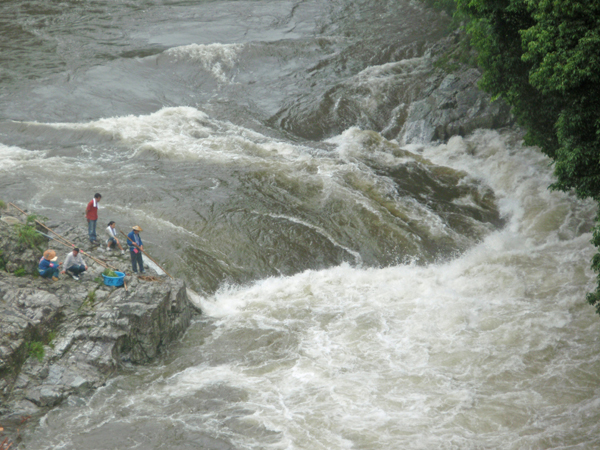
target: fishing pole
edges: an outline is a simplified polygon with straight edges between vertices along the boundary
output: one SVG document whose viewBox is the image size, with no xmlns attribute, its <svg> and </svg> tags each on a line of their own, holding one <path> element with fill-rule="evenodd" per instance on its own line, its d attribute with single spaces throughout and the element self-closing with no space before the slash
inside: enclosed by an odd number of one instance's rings
<svg viewBox="0 0 600 450">
<path fill-rule="evenodd" d="M 126 243 L 131 242 L 132 244 L 152 261 L 162 270 L 172 279 L 174 278 L 151 257 L 142 249 L 126 235 L 123 231 L 119 230 L 120 233 L 127 239 Z"/>
<path fill-rule="evenodd" d="M 58 242 L 67 247 L 74 248 L 77 246 L 49 228 L 38 220 L 34 220 L 36 224 L 40 225 L 40 226 L 49 231 L 58 237 L 59 239 L 53 238 Z M 100 265 L 106 268 L 110 268 L 114 270 L 118 271 L 118 269 L 110 265 L 99 260 L 91 255 L 80 249 L 80 252 L 84 255 L 88 257 Z M 28 217 L 28 214 L 12 203 L 7 203 Z M 38 230 L 38 233 L 42 234 L 44 233 L 40 233 Z"/>
<path fill-rule="evenodd" d="M 35 230 L 37 233 L 51 240 L 55 240 L 61 244 L 64 245 L 68 247 L 69 246 L 60 241 L 48 235 L 43 233 L 38 230 Z M 105 260 L 101 260 L 105 263 L 104 264 L 96 259 L 96 262 L 106 268 L 111 268 L 114 270 L 118 270 L 108 265 Z M 125 290 L 128 291 L 127 283 L 123 280 Z M 90 258 L 95 259 L 91 257 L 90 255 Z M 2 450 L 1 447 L 0 450 Z"/>
</svg>

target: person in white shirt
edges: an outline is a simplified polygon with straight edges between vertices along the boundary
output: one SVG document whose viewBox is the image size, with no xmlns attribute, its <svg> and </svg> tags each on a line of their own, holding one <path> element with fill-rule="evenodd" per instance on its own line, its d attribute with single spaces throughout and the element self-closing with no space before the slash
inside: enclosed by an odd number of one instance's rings
<svg viewBox="0 0 600 450">
<path fill-rule="evenodd" d="M 63 264 L 63 269 L 62 274 L 68 273 L 73 279 L 78 280 L 80 275 L 85 271 L 86 271 L 88 267 L 85 263 L 80 253 L 79 248 L 75 247 L 72 252 L 68 254 Z"/>
<path fill-rule="evenodd" d="M 124 251 L 117 237 L 116 238 L 117 233 L 115 229 L 116 225 L 114 221 L 110 221 L 107 226 L 106 231 L 109 237 L 106 242 L 107 244 L 107 251 L 109 251 L 113 248 L 111 247 L 115 245 L 121 250 L 121 254 L 124 255 Z"/>
</svg>

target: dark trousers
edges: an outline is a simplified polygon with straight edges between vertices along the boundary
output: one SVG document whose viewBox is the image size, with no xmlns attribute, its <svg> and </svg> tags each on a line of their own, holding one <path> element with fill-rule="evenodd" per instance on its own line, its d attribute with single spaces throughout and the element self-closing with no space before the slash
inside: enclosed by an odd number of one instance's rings
<svg viewBox="0 0 600 450">
<path fill-rule="evenodd" d="M 86 269 L 84 265 L 74 265 L 65 270 L 67 271 L 65 272 L 69 272 L 76 276 L 77 276 L 85 271 Z"/>
<path fill-rule="evenodd" d="M 59 273 L 59 269 L 57 268 L 48 267 L 46 269 L 39 271 L 40 276 L 44 278 L 48 278 L 57 277 L 58 279 Z"/>
<path fill-rule="evenodd" d="M 144 273 L 142 254 L 138 249 L 137 253 L 135 253 L 132 249 L 130 252 L 131 257 L 132 267 L 134 273 L 137 273 L 138 270 L 136 266 L 138 264 L 140 273 Z"/>
</svg>

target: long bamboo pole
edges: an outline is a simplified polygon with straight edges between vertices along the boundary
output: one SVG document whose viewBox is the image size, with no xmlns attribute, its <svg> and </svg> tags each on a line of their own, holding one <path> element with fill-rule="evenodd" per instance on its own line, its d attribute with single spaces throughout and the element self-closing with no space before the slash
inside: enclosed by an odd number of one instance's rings
<svg viewBox="0 0 600 450">
<path fill-rule="evenodd" d="M 72 246 L 74 245 L 73 244 L 52 230 L 47 227 L 39 221 L 35 220 L 36 223 L 52 233 L 58 237 L 56 240 L 67 246 L 71 245 Z M 9 205 L 13 207 L 26 216 L 29 216 L 26 212 L 22 210 L 14 204 L 9 202 L 8 205 Z"/>
<path fill-rule="evenodd" d="M 142 249 L 134 242 L 130 240 L 128 236 L 120 230 L 119 231 L 126 239 L 131 241 L 133 245 L 151 260 L 172 279 L 174 278 L 151 257 Z M 127 245 L 127 240 L 126 243 Z"/>
<path fill-rule="evenodd" d="M 49 231 L 58 237 L 57 241 L 66 246 L 73 248 L 77 246 L 72 243 L 37 220 L 35 220 L 35 223 L 41 226 L 45 229 Z M 100 265 L 106 268 L 110 268 L 118 272 L 118 269 L 112 266 L 107 263 L 103 262 L 89 254 L 80 249 L 80 252 L 84 255 L 88 257 Z M 9 202 L 8 204 L 27 216 L 28 214 L 12 203 Z"/>
</svg>

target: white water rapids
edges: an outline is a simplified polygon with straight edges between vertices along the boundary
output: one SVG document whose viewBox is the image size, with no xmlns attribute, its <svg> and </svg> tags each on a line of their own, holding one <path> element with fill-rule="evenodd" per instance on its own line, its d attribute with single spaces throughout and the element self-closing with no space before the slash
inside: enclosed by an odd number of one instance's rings
<svg viewBox="0 0 600 450">
<path fill-rule="evenodd" d="M 508 224 L 450 261 L 422 266 L 408 264 L 378 269 L 341 266 L 319 271 L 307 271 L 290 277 L 268 278 L 248 286 L 224 286 L 212 297 L 194 299 L 201 304 L 206 315 L 195 323 L 180 344 L 156 366 L 139 368 L 112 381 L 87 401 L 71 398 L 68 405 L 49 413 L 23 443 L 26 449 L 374 449 L 591 449 L 600 447 L 600 359 L 598 355 L 600 320 L 584 299 L 595 283 L 589 267 L 592 252 L 589 229 L 595 212 L 593 203 L 579 201 L 566 194 L 546 190 L 552 180 L 549 161 L 536 150 L 522 146 L 513 134 L 481 131 L 468 138 L 453 137 L 447 145 L 408 148 L 436 163 L 464 171 L 492 186 Z"/>
<path fill-rule="evenodd" d="M 403 146 L 397 142 L 426 142 L 437 125 L 418 115 L 406 123 L 408 113 L 443 97 L 448 127 L 460 116 L 466 125 L 496 126 L 478 100 L 464 112 L 452 102 L 474 94 L 448 88 L 467 71 L 473 84 L 478 76 L 474 67 L 450 74 L 438 66 L 458 35 L 448 33 L 449 17 L 412 0 L 79 0 L 75 1 L 1 0 L 0 9 L 0 145 L 0 198 L 56 221 L 85 227 L 82 211 L 95 192 L 102 192 L 101 221 L 115 220 L 120 227 L 142 225 L 145 245 L 164 267 L 203 295 L 193 298 L 203 309 L 182 340 L 170 346 L 152 366 L 125 366 L 118 376 L 89 396 L 72 396 L 40 419 L 20 428 L 19 450 L 209 450 L 600 449 L 600 318 L 584 299 L 596 282 L 590 267 L 595 204 L 546 189 L 553 182 L 551 162 L 535 149 L 524 147 L 515 131 L 482 131 L 441 144 Z"/>
</svg>

